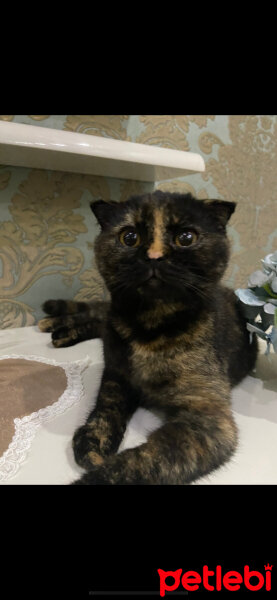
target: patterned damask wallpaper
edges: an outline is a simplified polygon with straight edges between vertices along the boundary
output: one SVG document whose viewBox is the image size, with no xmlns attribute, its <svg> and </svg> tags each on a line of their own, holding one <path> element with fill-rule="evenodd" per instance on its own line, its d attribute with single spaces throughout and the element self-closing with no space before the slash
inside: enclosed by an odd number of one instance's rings
<svg viewBox="0 0 277 600">
<path fill-rule="evenodd" d="M 260 259 L 277 249 L 277 116 L 163 115 L 1 115 L 0 119 L 102 136 L 200 153 L 206 162 L 206 172 L 164 182 L 156 182 L 155 187 L 164 190 L 190 191 L 198 197 L 220 198 L 237 202 L 237 208 L 227 229 L 232 243 L 231 261 L 224 279 L 226 284 L 234 288 L 245 286 L 250 273 L 260 267 Z M 84 175 L 4 166 L 0 166 L 0 328 L 34 325 L 42 315 L 41 304 L 47 298 L 70 298 L 86 300 L 108 297 L 93 260 L 93 241 L 99 229 L 88 205 L 95 198 L 126 200 L 130 195 L 151 189 L 151 184 Z"/>
</svg>

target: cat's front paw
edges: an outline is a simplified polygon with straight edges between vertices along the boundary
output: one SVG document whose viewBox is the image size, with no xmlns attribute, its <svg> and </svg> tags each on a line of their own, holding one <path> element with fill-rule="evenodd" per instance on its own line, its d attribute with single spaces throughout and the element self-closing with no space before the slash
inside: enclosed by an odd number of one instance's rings
<svg viewBox="0 0 277 600">
<path fill-rule="evenodd" d="M 46 317 L 38 321 L 38 326 L 41 332 L 52 332 L 52 343 L 56 348 L 72 346 L 82 341 L 85 337 L 78 324 L 80 319 L 83 320 L 84 309 L 88 306 L 84 303 L 64 300 L 48 300 L 43 304 L 42 308 L 49 316 Z M 76 312 L 79 310 L 83 312 Z"/>
<path fill-rule="evenodd" d="M 75 433 L 73 437 L 72 443 L 75 460 L 78 465 L 88 470 L 92 469 L 94 466 L 98 466 L 102 464 L 104 460 L 99 451 L 99 440 L 94 436 L 92 427 L 88 425 L 84 425 L 79 428 Z"/>
<path fill-rule="evenodd" d="M 67 301 L 61 300 L 47 300 L 42 306 L 42 310 L 49 316 L 45 317 L 38 321 L 38 325 L 39 329 L 43 332 L 52 332 L 60 327 L 64 324 L 64 316 L 66 315 L 66 311 Z"/>
<path fill-rule="evenodd" d="M 58 348 L 61 347 L 66 347 L 74 345 L 81 341 L 77 329 L 73 327 L 67 326 L 63 326 L 61 323 L 60 326 L 56 326 L 52 331 L 52 342 L 54 346 Z"/>
<path fill-rule="evenodd" d="M 46 317 L 44 318 L 39 320 L 37 324 L 41 332 L 49 332 L 53 331 L 55 326 L 54 319 L 50 317 Z"/>
<path fill-rule="evenodd" d="M 70 324 L 70 317 L 47 317 L 38 321 L 38 326 L 41 332 L 51 332 L 52 336 L 52 343 L 56 348 L 72 346 L 82 341 L 82 339 L 79 334 L 78 329 Z M 64 325 L 66 321 L 69 325 Z"/>
</svg>

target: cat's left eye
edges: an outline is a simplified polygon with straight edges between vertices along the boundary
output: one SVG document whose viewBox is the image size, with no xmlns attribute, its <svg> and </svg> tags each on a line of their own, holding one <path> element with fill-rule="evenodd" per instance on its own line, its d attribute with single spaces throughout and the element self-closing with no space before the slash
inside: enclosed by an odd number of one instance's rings
<svg viewBox="0 0 277 600">
<path fill-rule="evenodd" d="M 186 247 L 190 246 L 194 243 L 195 243 L 198 237 L 197 233 L 193 230 L 185 230 L 180 232 L 176 235 L 174 239 L 174 243 L 178 246 L 182 247 Z"/>
<path fill-rule="evenodd" d="M 122 245 L 130 247 L 137 247 L 140 243 L 140 236 L 135 230 L 130 228 L 130 229 L 127 228 L 120 233 L 119 239 Z"/>
</svg>

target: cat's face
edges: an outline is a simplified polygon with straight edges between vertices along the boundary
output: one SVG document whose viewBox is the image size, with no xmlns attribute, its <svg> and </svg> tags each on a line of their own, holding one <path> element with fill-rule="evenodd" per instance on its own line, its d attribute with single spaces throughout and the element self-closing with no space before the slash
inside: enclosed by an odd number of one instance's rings
<svg viewBox="0 0 277 600">
<path fill-rule="evenodd" d="M 204 298 L 207 290 L 221 278 L 228 262 L 229 248 L 225 227 L 228 220 L 235 208 L 235 204 L 230 202 L 197 200 L 189 194 L 175 194 L 157 191 L 151 194 L 131 197 L 126 203 L 95 201 L 91 207 L 101 226 L 102 230 L 95 243 L 95 254 L 98 267 L 112 296 L 119 295 L 127 297 L 137 295 L 141 297 L 192 301 L 195 296 Z"/>
</svg>

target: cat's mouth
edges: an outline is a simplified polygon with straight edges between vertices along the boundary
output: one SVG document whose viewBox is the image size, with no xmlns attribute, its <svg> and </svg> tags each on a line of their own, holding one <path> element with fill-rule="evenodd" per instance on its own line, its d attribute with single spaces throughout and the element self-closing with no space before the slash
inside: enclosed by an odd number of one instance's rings
<svg viewBox="0 0 277 600">
<path fill-rule="evenodd" d="M 158 269 L 154 267 L 150 267 L 142 282 L 141 281 L 140 285 L 148 284 L 152 287 L 156 287 L 162 283 L 162 279 L 161 274 L 160 274 Z"/>
</svg>

